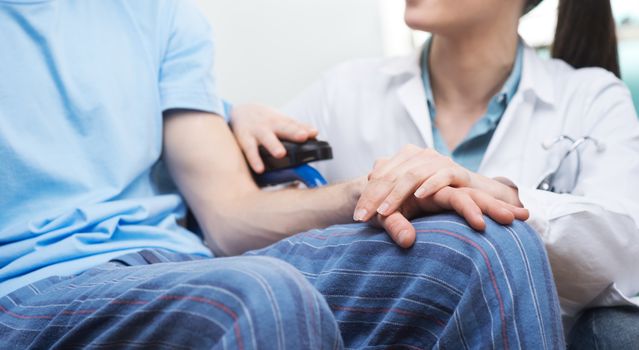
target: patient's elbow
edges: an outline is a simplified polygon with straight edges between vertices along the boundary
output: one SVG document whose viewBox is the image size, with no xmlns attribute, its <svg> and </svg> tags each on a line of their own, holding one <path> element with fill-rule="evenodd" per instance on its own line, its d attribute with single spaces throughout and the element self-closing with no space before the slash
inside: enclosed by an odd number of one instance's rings
<svg viewBox="0 0 639 350">
<path fill-rule="evenodd" d="M 249 251 L 263 248 L 283 238 L 280 234 L 274 232 L 270 232 L 263 227 L 255 226 L 256 220 L 248 217 L 247 218 L 245 213 L 228 208 L 214 216 L 210 216 L 205 220 L 202 228 L 204 233 L 206 243 L 210 250 L 217 256 L 235 256 L 243 254 Z"/>
</svg>

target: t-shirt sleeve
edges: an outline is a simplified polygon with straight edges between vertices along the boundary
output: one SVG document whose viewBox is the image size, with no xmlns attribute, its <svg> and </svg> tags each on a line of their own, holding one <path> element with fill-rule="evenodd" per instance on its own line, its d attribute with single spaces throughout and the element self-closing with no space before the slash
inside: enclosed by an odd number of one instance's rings
<svg viewBox="0 0 639 350">
<path fill-rule="evenodd" d="M 159 79 L 161 106 L 163 111 L 174 109 L 189 109 L 213 113 L 223 116 L 224 112 L 223 103 L 217 95 L 213 70 L 214 56 L 214 43 L 212 30 L 207 20 L 203 14 L 192 0 L 179 0 L 174 2 L 173 11 L 170 18 L 166 48 L 161 62 Z"/>
</svg>

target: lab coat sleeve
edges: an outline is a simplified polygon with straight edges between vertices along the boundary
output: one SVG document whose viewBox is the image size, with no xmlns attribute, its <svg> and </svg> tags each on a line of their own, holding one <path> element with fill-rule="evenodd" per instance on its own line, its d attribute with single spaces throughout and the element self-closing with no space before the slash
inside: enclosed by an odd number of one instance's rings
<svg viewBox="0 0 639 350">
<path fill-rule="evenodd" d="M 584 101 L 590 102 L 582 121 L 584 135 L 589 135 L 605 143 L 605 151 L 598 153 L 592 146 L 585 149 L 582 157 L 584 164 L 575 195 L 556 194 L 528 188 L 519 187 L 521 201 L 531 212 L 530 224 L 541 236 L 545 243 L 555 278 L 564 316 L 573 317 L 586 307 L 621 305 L 629 303 L 628 299 L 639 294 L 639 187 L 639 124 L 629 91 L 621 82 L 601 73 L 601 80 L 608 82 L 603 86 L 595 87 Z"/>
</svg>

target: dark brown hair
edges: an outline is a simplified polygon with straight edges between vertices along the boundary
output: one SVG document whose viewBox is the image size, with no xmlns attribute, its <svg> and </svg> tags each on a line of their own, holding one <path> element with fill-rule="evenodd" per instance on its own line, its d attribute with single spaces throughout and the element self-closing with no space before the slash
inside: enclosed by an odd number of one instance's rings
<svg viewBox="0 0 639 350">
<path fill-rule="evenodd" d="M 613 73 L 618 77 L 622 76 L 620 72 L 616 28 L 610 0 L 560 0 L 557 29 L 551 51 L 553 57 L 564 61 L 576 68 L 591 67 L 601 67 Z M 529 0 L 528 5 L 532 3 L 539 4 L 539 0 Z"/>
</svg>

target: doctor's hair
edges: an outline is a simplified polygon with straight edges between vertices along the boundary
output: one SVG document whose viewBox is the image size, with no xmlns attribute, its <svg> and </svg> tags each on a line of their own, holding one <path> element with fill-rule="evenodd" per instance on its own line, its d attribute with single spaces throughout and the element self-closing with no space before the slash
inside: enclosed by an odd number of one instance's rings
<svg viewBox="0 0 639 350">
<path fill-rule="evenodd" d="M 557 30 L 552 48 L 552 56 L 566 62 L 576 68 L 593 67 L 603 68 L 613 73 L 620 78 L 620 70 L 616 27 L 610 0 L 560 0 L 559 6 Z M 534 2 L 539 3 L 540 1 L 532 0 L 528 3 Z"/>
</svg>

